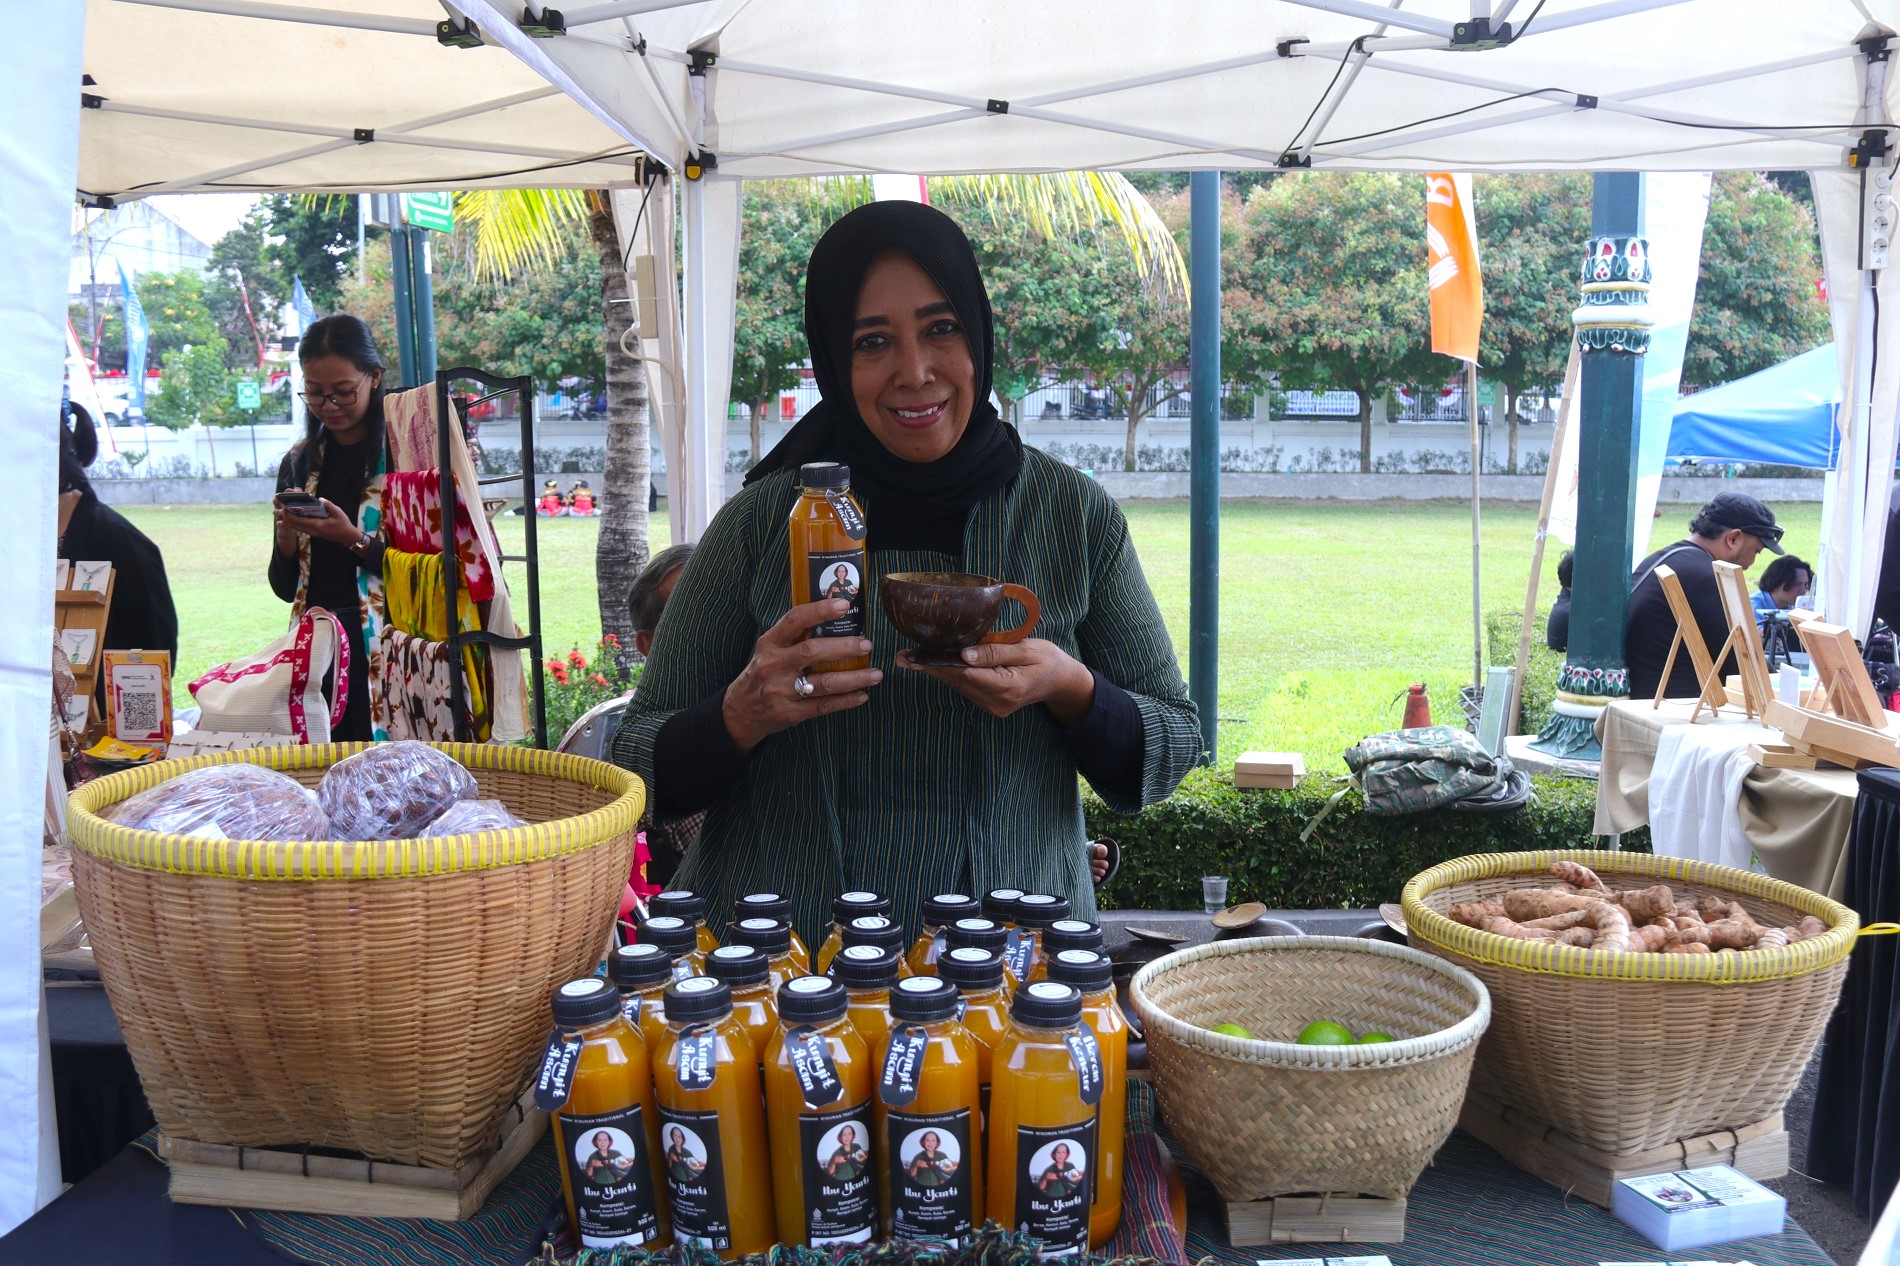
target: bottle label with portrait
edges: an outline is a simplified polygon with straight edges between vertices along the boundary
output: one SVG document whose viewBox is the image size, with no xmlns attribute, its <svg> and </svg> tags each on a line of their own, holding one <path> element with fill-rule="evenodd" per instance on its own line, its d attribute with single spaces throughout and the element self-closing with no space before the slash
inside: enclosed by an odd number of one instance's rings
<svg viewBox="0 0 1900 1266">
<path fill-rule="evenodd" d="M 611 1113 L 559 1115 L 559 1139 L 567 1154 L 579 1238 L 585 1248 L 609 1248 L 617 1245 L 640 1246 L 654 1238 L 660 1225 L 651 1168 L 644 1156 L 647 1140 L 641 1106 L 635 1104 Z"/>
<path fill-rule="evenodd" d="M 861 549 L 847 551 L 811 552 L 806 556 L 812 601 L 846 597 L 851 603 L 851 608 L 841 616 L 818 625 L 812 632 L 812 637 L 861 637 L 865 635 L 865 552 Z"/>
<path fill-rule="evenodd" d="M 808 1244 L 815 1248 L 841 1243 L 870 1243 L 875 1233 L 877 1210 L 871 1143 L 871 1104 L 868 1099 L 849 1111 L 799 1114 L 803 1169 L 804 1213 Z"/>
<path fill-rule="evenodd" d="M 716 1110 L 692 1111 L 663 1108 L 659 1108 L 661 1138 L 675 1237 L 681 1243 L 693 1242 L 718 1252 L 730 1249 L 732 1241 L 718 1115 Z"/>
<path fill-rule="evenodd" d="M 1096 1146 L 1097 1121 L 1094 1116 L 1069 1126 L 1017 1128 L 1014 1226 L 1041 1241 L 1045 1257 L 1077 1254 L 1087 1248 Z"/>
<path fill-rule="evenodd" d="M 971 1114 L 968 1108 L 939 1114 L 887 1113 L 884 1142 L 891 1174 L 892 1237 L 896 1239 L 937 1239 L 959 1242 L 974 1231 L 972 1215 L 973 1197 L 966 1161 L 971 1154 Z"/>
</svg>

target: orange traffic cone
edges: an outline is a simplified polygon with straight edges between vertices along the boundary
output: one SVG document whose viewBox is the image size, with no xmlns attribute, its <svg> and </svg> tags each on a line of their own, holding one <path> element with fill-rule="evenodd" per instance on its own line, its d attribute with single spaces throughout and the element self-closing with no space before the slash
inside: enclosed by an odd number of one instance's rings
<svg viewBox="0 0 1900 1266">
<path fill-rule="evenodd" d="M 1430 703 L 1424 682 L 1409 686 L 1402 727 L 1408 729 L 1426 727 L 1432 725 Z"/>
</svg>

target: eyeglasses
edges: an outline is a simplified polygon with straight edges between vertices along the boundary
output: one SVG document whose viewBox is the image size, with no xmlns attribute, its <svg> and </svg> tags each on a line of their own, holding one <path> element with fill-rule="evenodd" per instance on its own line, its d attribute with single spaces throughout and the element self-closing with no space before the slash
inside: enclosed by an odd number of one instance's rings
<svg viewBox="0 0 1900 1266">
<path fill-rule="evenodd" d="M 354 404 L 363 384 L 359 384 L 343 392 L 324 393 L 307 391 L 299 393 L 300 398 L 304 400 L 310 408 L 316 408 L 326 402 L 341 407 L 347 407 Z"/>
</svg>

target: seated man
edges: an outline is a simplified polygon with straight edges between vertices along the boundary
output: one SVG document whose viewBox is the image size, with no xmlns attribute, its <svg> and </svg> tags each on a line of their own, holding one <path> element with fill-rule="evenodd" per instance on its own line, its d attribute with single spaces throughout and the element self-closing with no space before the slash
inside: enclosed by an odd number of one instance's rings
<svg viewBox="0 0 1900 1266">
<path fill-rule="evenodd" d="M 1559 652 L 1567 650 L 1568 632 L 1571 604 L 1574 561 L 1574 549 L 1563 553 L 1558 565 L 1560 592 L 1552 607 L 1547 620 L 1546 639 L 1548 648 Z"/>
<path fill-rule="evenodd" d="M 1792 609 L 1799 599 L 1807 595 L 1812 587 L 1813 574 L 1811 566 L 1796 556 L 1784 555 L 1771 562 L 1765 569 L 1758 582 L 1758 589 L 1751 599 L 1759 624 L 1775 611 Z"/>
<path fill-rule="evenodd" d="M 1712 563 L 1722 560 L 1747 569 L 1764 547 L 1779 556 L 1785 552 L 1778 543 L 1783 533 L 1768 506 L 1747 494 L 1724 492 L 1706 504 L 1690 524 L 1690 536 L 1648 555 L 1634 573 L 1625 624 L 1625 661 L 1629 672 L 1631 697 L 1654 698 L 1676 630 L 1676 621 L 1654 570 L 1667 564 L 1678 576 L 1703 638 L 1713 655 L 1729 635 L 1728 623 L 1716 585 Z M 1691 658 L 1685 649 L 1679 652 L 1666 690 L 1667 697 L 1695 698 L 1702 691 Z M 1716 666 L 1723 675 L 1732 669 L 1732 659 Z"/>
</svg>

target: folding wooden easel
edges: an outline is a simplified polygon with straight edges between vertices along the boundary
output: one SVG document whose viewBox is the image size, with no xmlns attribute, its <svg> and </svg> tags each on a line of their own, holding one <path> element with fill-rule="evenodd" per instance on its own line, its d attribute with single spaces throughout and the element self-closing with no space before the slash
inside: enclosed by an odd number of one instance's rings
<svg viewBox="0 0 1900 1266">
<path fill-rule="evenodd" d="M 1742 689 L 1742 704 L 1748 717 L 1754 719 L 1764 716 L 1767 703 L 1774 698 L 1774 688 L 1744 570 L 1735 564 L 1717 561 L 1712 564 L 1730 632 L 1725 648 L 1732 648 Z M 1718 666 L 1724 656 L 1717 656 Z"/>
<path fill-rule="evenodd" d="M 1677 628 L 1653 699 L 1653 708 L 1659 709 L 1664 700 L 1678 655 L 1686 647 L 1701 689 L 1690 718 L 1691 723 L 1696 722 L 1705 703 L 1716 714 L 1731 701 L 1717 668 L 1721 658 L 1726 658 L 1735 640 L 1734 633 L 1724 642 L 1720 658 L 1712 659 L 1678 575 L 1668 565 L 1658 565 L 1654 572 L 1676 621 Z"/>
</svg>

